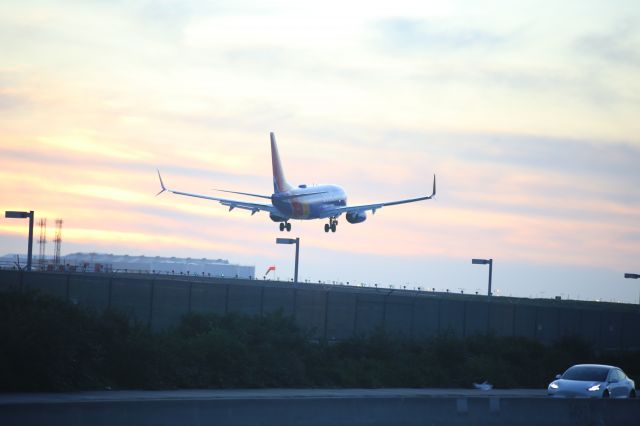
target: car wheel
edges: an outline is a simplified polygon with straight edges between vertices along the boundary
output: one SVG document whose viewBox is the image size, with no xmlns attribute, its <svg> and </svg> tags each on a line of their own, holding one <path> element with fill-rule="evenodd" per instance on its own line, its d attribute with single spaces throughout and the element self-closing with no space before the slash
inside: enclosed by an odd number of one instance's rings
<svg viewBox="0 0 640 426">
<path fill-rule="evenodd" d="M 636 393 L 635 389 L 632 389 L 629 394 L 629 398 L 634 398 L 636 397 Z"/>
<path fill-rule="evenodd" d="M 609 398 L 610 396 L 609 391 L 607 390 L 605 390 L 603 394 L 602 398 Z"/>
</svg>

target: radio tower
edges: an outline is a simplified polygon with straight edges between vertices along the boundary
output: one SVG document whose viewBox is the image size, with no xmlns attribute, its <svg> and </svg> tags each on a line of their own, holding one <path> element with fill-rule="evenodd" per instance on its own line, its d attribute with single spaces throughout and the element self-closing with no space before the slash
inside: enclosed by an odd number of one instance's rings
<svg viewBox="0 0 640 426">
<path fill-rule="evenodd" d="M 39 244 L 39 256 L 38 261 L 40 270 L 46 270 L 45 263 L 46 263 L 45 256 L 45 249 L 47 240 L 46 239 L 46 222 L 47 222 L 46 218 L 41 218 L 38 223 L 40 228 L 40 234 L 38 242 Z"/>
<path fill-rule="evenodd" d="M 54 240 L 55 247 L 54 258 L 54 263 L 56 266 L 60 264 L 60 260 L 61 244 L 62 240 L 61 235 L 63 220 L 61 219 L 56 219 L 55 224 L 56 222 L 56 232 Z"/>
</svg>

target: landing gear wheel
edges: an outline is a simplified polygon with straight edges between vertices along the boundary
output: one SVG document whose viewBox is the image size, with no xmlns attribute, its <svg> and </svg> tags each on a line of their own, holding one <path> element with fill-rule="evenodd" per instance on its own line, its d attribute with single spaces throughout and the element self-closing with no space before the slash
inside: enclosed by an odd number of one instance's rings
<svg viewBox="0 0 640 426">
<path fill-rule="evenodd" d="M 288 233 L 289 232 L 290 232 L 292 227 L 291 223 L 289 223 L 287 222 L 285 226 L 285 227 Z"/>
<path fill-rule="evenodd" d="M 279 225 L 279 228 L 281 232 L 284 231 L 285 227 L 285 223 L 283 222 L 282 221 Z"/>
<path fill-rule="evenodd" d="M 324 225 L 326 226 L 324 228 L 327 233 L 331 230 L 331 232 L 336 232 L 337 225 L 338 223 L 336 219 L 334 218 L 330 218 L 329 223 Z"/>
</svg>

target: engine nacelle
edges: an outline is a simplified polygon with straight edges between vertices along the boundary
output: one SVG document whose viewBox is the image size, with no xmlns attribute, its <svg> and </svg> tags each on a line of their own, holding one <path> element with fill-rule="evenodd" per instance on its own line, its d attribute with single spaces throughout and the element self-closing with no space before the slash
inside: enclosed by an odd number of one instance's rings
<svg viewBox="0 0 640 426">
<path fill-rule="evenodd" d="M 284 218 L 276 215 L 272 213 L 271 212 L 269 216 L 272 221 L 277 222 L 284 222 L 288 220 L 287 218 Z"/>
<path fill-rule="evenodd" d="M 354 224 L 364 222 L 366 219 L 366 213 L 364 212 L 348 212 L 346 215 L 346 219 L 349 223 Z"/>
</svg>

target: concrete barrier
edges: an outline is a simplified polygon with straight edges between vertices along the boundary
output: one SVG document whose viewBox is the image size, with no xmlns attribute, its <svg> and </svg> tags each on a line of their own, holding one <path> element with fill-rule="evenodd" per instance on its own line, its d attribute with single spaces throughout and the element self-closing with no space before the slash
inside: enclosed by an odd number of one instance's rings
<svg viewBox="0 0 640 426">
<path fill-rule="evenodd" d="M 388 425 L 401 426 L 434 425 L 519 425 L 523 426 L 554 425 L 621 425 L 634 424 L 640 416 L 640 400 L 628 400 L 552 399 L 548 398 L 484 396 L 428 396 L 407 392 L 374 392 L 353 390 L 331 391 L 325 395 L 305 394 L 304 390 L 277 391 L 275 395 L 243 396 L 243 391 L 231 391 L 229 396 L 166 397 L 161 391 L 157 397 L 106 397 L 76 398 L 63 395 L 39 401 L 38 397 L 8 398 L 0 395 L 0 424 L 6 426 L 75 425 L 176 425 L 195 426 L 208 425 L 231 426 L 247 425 L 280 426 L 323 426 L 350 425 L 369 426 Z"/>
</svg>

